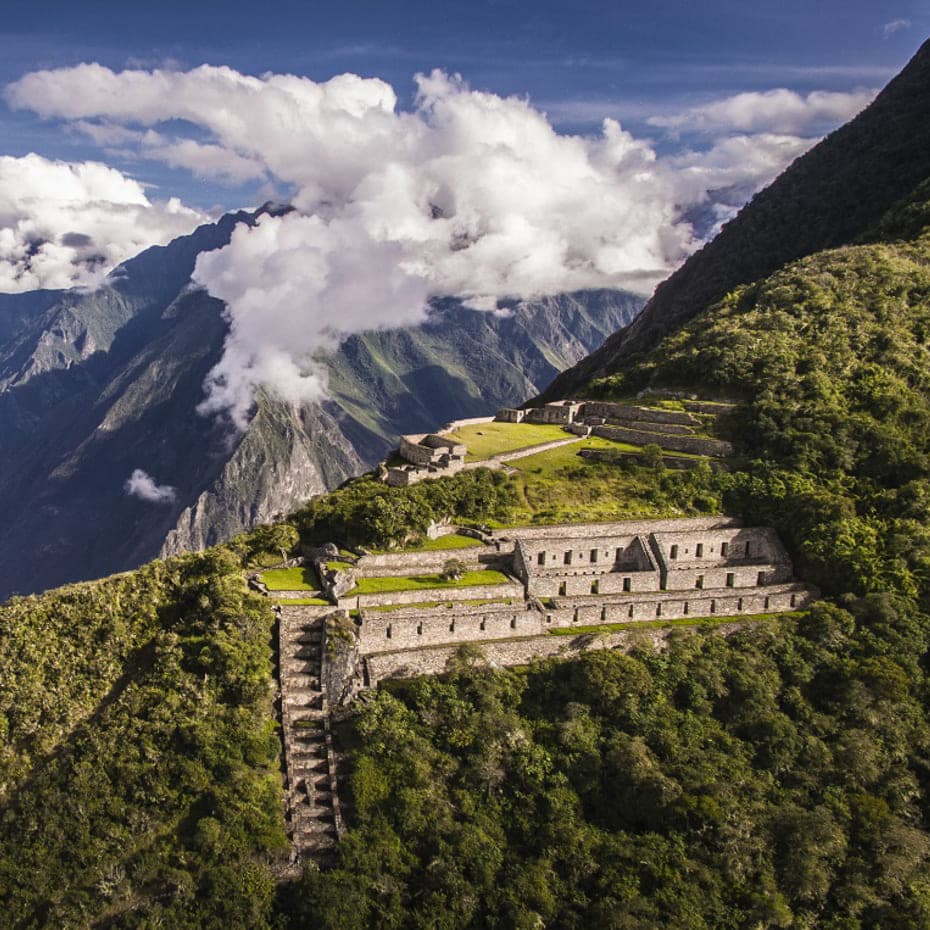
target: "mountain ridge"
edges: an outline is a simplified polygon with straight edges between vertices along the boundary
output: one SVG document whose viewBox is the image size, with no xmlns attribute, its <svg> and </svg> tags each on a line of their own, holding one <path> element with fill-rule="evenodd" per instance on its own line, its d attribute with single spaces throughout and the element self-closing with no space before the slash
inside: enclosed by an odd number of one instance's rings
<svg viewBox="0 0 930 930">
<path fill-rule="evenodd" d="M 708 243 L 659 286 L 634 323 L 614 334 L 593 354 L 558 376 L 532 403 L 570 396 L 594 378 L 612 374 L 657 344 L 668 333 L 735 288 L 765 277 L 789 262 L 821 250 L 852 242 L 867 232 L 890 209 L 930 174 L 930 79 L 930 39 L 864 111 L 817 144 L 759 193 Z"/>
</svg>

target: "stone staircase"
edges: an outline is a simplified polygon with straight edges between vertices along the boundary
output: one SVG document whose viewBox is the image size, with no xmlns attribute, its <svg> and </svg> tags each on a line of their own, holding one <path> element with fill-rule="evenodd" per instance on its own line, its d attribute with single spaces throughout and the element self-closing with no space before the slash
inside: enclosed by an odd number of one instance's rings
<svg viewBox="0 0 930 930">
<path fill-rule="evenodd" d="M 296 864 L 315 862 L 320 868 L 332 864 L 338 839 L 342 832 L 342 820 L 336 792 L 335 770 L 327 704 L 321 681 L 325 617 L 331 609 L 300 606 L 282 606 L 279 611 L 279 660 L 281 695 L 281 710 L 285 756 L 288 817 Z"/>
</svg>

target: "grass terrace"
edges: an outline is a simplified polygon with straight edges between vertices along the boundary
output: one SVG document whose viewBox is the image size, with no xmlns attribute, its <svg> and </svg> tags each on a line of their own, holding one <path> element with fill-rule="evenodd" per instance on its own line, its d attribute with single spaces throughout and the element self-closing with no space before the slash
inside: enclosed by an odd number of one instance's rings
<svg viewBox="0 0 930 930">
<path fill-rule="evenodd" d="M 447 534 L 434 539 L 426 539 L 420 544 L 404 546 L 402 551 L 409 552 L 442 551 L 447 550 L 473 548 L 483 546 L 481 541 L 471 537 L 458 534 Z"/>
<path fill-rule="evenodd" d="M 354 567 L 354 563 L 340 560 L 332 560 L 325 563 L 327 568 L 332 571 L 344 571 Z"/>
<path fill-rule="evenodd" d="M 438 574 L 404 577 L 389 576 L 361 578 L 355 587 L 344 596 L 352 596 L 418 590 L 428 590 L 440 588 L 460 588 L 484 585 L 508 584 L 511 580 L 501 572 L 490 570 L 478 570 L 464 573 L 458 580 L 445 580 Z"/>
<path fill-rule="evenodd" d="M 579 442 L 538 453 L 508 463 L 517 482 L 520 502 L 515 511 L 513 525 L 571 523 L 592 521 L 689 516 L 720 512 L 720 501 L 707 488 L 705 482 L 689 472 L 665 473 L 646 467 L 622 468 L 615 464 L 587 460 L 578 455 L 582 449 L 593 449 L 640 453 L 641 447 L 596 437 L 590 437 Z"/>
<path fill-rule="evenodd" d="M 441 551 L 479 547 L 484 544 L 479 540 L 471 537 L 458 534 L 447 534 L 434 539 L 425 539 L 419 543 L 411 543 L 395 549 L 371 549 L 372 554 L 388 554 L 404 552 L 414 552 Z"/>
<path fill-rule="evenodd" d="M 388 605 L 365 608 L 368 610 L 378 612 L 389 612 L 401 610 L 419 609 L 421 610 L 445 607 L 450 609 L 465 606 L 506 605 L 514 604 L 512 598 L 486 598 L 484 599 L 469 599 L 453 601 L 435 601 Z"/>
<path fill-rule="evenodd" d="M 292 591 L 308 590 L 315 591 L 320 590 L 321 586 L 320 581 L 315 570 L 311 565 L 268 570 L 261 573 L 261 580 L 270 591 L 279 591 L 283 590 Z"/>
<path fill-rule="evenodd" d="M 319 597 L 309 597 L 307 598 L 280 598 L 274 599 L 274 603 L 278 606 L 332 606 L 332 602 L 327 599 Z"/>
<path fill-rule="evenodd" d="M 498 454 L 520 450 L 554 441 L 573 438 L 570 434 L 557 425 L 495 422 L 465 426 L 451 433 L 449 437 L 466 444 L 468 448 L 467 461 L 481 461 Z"/>
</svg>

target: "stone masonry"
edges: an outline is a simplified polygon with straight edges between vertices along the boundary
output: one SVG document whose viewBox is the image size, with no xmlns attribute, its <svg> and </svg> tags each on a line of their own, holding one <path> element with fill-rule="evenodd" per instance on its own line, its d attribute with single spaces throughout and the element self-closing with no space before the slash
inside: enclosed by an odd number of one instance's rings
<svg viewBox="0 0 930 930">
<path fill-rule="evenodd" d="M 382 659 L 372 663 L 373 657 L 403 651 L 547 636 L 558 629 L 706 617 L 725 617 L 787 611 L 807 606 L 817 594 L 794 578 L 791 562 L 773 529 L 743 526 L 739 521 L 719 517 L 539 527 L 496 531 L 488 536 L 489 544 L 456 550 L 362 556 L 351 568 L 351 581 L 366 577 L 417 576 L 439 573 L 444 561 L 454 555 L 469 571 L 493 568 L 505 574 L 507 581 L 496 585 L 441 587 L 359 595 L 350 588 L 338 597 L 337 606 L 353 620 L 361 686 L 370 688 L 379 678 L 371 669 L 387 667 Z"/>
<path fill-rule="evenodd" d="M 347 590 L 333 606 L 286 606 L 287 592 L 275 592 L 286 604 L 278 607 L 281 698 L 289 821 L 297 865 L 306 860 L 326 866 L 343 827 L 330 727 L 330 706 L 346 702 L 385 679 L 439 673 L 462 644 L 478 644 L 492 666 L 523 664 L 537 658 L 574 656 L 595 648 L 628 648 L 644 639 L 661 646 L 668 637 L 699 626 L 660 627 L 666 621 L 717 617 L 713 630 L 726 634 L 753 622 L 752 615 L 777 613 L 807 607 L 818 593 L 794 578 L 791 562 L 773 529 L 746 526 L 728 517 L 699 518 L 530 527 L 482 534 L 484 543 L 470 548 L 360 556 L 344 573 L 346 585 L 365 577 L 420 576 L 437 573 L 447 558 L 460 559 L 469 571 L 492 568 L 503 573 L 507 581 L 496 585 L 442 587 L 359 596 Z M 322 550 L 317 565 L 322 569 L 327 550 Z"/>
</svg>

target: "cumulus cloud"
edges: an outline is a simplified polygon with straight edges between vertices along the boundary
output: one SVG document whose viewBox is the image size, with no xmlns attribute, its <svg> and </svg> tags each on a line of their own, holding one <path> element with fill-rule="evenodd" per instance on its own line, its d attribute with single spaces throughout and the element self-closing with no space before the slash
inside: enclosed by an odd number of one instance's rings
<svg viewBox="0 0 930 930">
<path fill-rule="evenodd" d="M 174 502 L 176 498 L 176 488 L 166 485 L 159 485 L 151 476 L 141 469 L 135 469 L 130 477 L 124 484 L 124 490 L 127 495 L 136 497 L 144 501 L 159 504 L 169 504 Z"/>
<path fill-rule="evenodd" d="M 870 99 L 870 93 L 798 95 L 788 91 L 740 95 L 652 123 L 672 133 L 711 134 L 711 142 L 667 158 L 608 118 L 594 136 L 561 135 L 528 100 L 473 91 L 460 78 L 438 71 L 418 77 L 414 110 L 398 111 L 395 91 L 381 80 L 344 74 L 322 83 L 291 75 L 246 76 L 226 67 L 113 71 L 93 63 L 75 67 L 30 73 L 6 89 L 9 104 L 68 122 L 103 147 L 117 147 L 231 183 L 260 179 L 282 191 L 295 209 L 236 229 L 228 246 L 199 258 L 194 279 L 226 303 L 230 329 L 222 359 L 209 377 L 205 412 L 227 411 L 238 426 L 245 425 L 256 387 L 267 383 L 292 402 L 318 398 L 326 391 L 315 356 L 355 331 L 420 322 L 434 296 L 458 296 L 477 309 L 493 311 L 501 297 L 529 297 L 591 287 L 622 287 L 646 293 L 698 245 L 688 212 L 709 205 L 719 219 L 811 144 L 811 128 L 825 121 L 841 122 Z"/>
<path fill-rule="evenodd" d="M 885 23 L 882 28 L 882 33 L 884 38 L 888 38 L 900 31 L 905 31 L 911 28 L 912 23 L 909 19 L 903 18 L 897 18 Z"/>
<path fill-rule="evenodd" d="M 758 133 L 805 135 L 817 134 L 849 120 L 867 106 L 876 95 L 876 90 L 864 89 L 847 92 L 814 91 L 804 96 L 782 87 L 762 92 L 746 92 L 703 104 L 673 115 L 651 117 L 647 122 L 653 126 L 677 132 L 697 132 L 717 134 L 725 132 Z"/>
<path fill-rule="evenodd" d="M 140 183 L 103 164 L 95 162 L 67 163 L 32 154 L 18 158 L 0 155 L 0 292 L 13 292 L 42 288 L 65 288 L 76 285 L 94 286 L 112 267 L 151 245 L 164 243 L 206 220 L 202 213 L 186 208 L 175 197 L 164 202 L 151 202 Z"/>
</svg>

